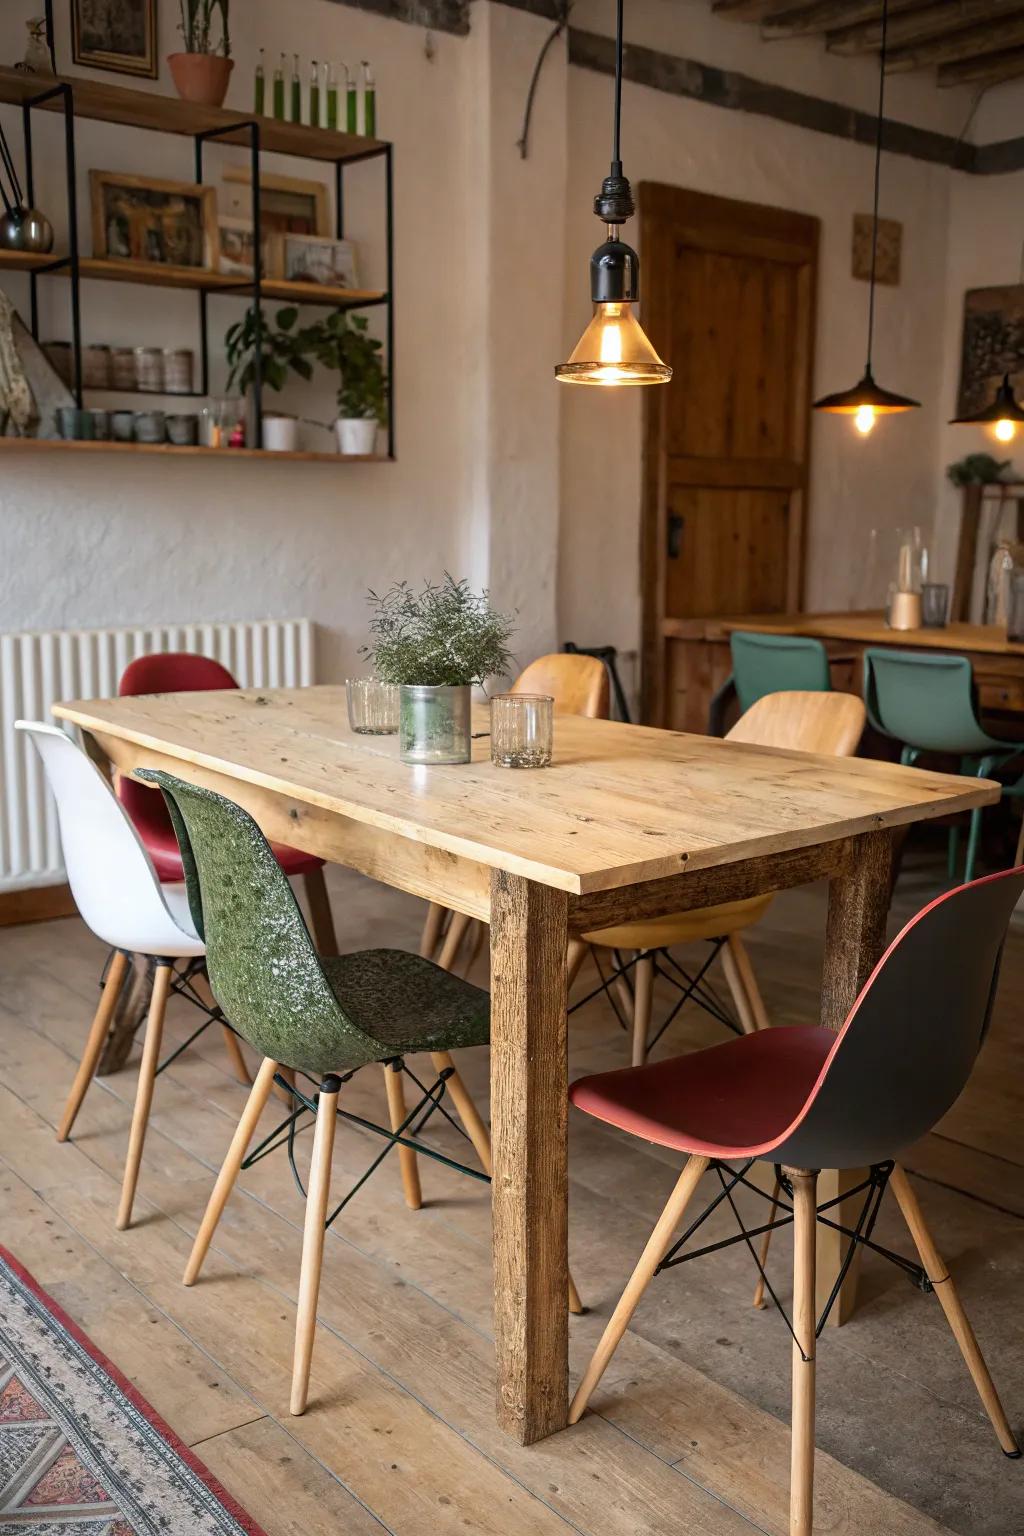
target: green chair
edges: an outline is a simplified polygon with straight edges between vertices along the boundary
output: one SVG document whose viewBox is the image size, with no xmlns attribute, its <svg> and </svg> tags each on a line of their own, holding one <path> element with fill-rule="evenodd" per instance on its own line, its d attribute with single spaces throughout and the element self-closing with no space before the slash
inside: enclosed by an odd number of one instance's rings
<svg viewBox="0 0 1024 1536">
<path fill-rule="evenodd" d="M 304 1230 L 290 1412 L 301 1415 L 306 1406 L 325 1231 L 355 1190 L 328 1216 L 331 1160 L 337 1115 L 381 1136 L 386 1142 L 357 1189 L 396 1144 L 415 1172 L 417 1151 L 485 1180 L 491 1172 L 486 1130 L 463 1120 L 487 1171 L 467 1168 L 414 1140 L 412 1130 L 439 1108 L 446 1091 L 464 1112 L 452 1086 L 458 1079 L 448 1052 L 489 1043 L 489 994 L 413 953 L 383 948 L 331 957 L 318 957 L 289 884 L 260 829 L 243 809 L 221 796 L 157 770 L 145 770 L 137 775 L 161 787 L 180 843 L 191 913 L 198 933 L 205 939 L 209 980 L 218 1003 L 235 1028 L 264 1058 L 210 1199 L 185 1272 L 186 1285 L 196 1279 L 280 1067 L 293 1069 L 313 1079 L 319 1089 L 310 1098 L 284 1077 L 278 1080 L 295 1093 L 300 1106 L 286 1123 L 291 1139 L 296 1119 L 309 1110 L 316 1119 Z M 384 1064 L 391 1122 L 389 1130 L 338 1108 L 339 1090 L 362 1066 Z M 419 1084 L 416 1107 L 407 1113 L 402 1086 L 405 1054 L 430 1051 L 441 1071 L 430 1089 Z"/>
<path fill-rule="evenodd" d="M 988 777 L 1024 752 L 1024 745 L 998 740 L 985 731 L 978 718 L 971 662 L 964 656 L 901 651 L 884 648 L 868 648 L 864 655 L 864 699 L 870 723 L 883 734 L 902 743 L 901 763 L 912 766 L 924 751 L 948 754 L 960 759 L 959 771 L 966 776 Z M 964 878 L 967 883 L 973 878 L 981 829 L 982 807 L 971 812 Z M 959 828 L 952 827 L 948 838 L 948 878 L 957 878 Z M 1003 789 L 1003 793 L 1014 797 L 1024 793 L 1024 780 Z"/>
<path fill-rule="evenodd" d="M 741 712 L 745 713 L 764 695 L 785 691 L 830 691 L 831 685 L 828 657 L 824 644 L 819 640 L 807 637 L 736 631 L 730 637 L 734 681 Z"/>
</svg>

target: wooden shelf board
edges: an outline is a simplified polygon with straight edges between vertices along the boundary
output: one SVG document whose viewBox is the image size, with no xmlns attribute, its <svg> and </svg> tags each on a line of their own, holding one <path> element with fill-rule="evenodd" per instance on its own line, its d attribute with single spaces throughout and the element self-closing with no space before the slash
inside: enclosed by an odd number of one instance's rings
<svg viewBox="0 0 1024 1536">
<path fill-rule="evenodd" d="M 66 452 L 140 454 L 187 457 L 215 457 L 222 460 L 247 459 L 292 462 L 313 462 L 337 464 L 392 462 L 387 455 L 345 455 L 338 453 L 308 452 L 282 452 L 256 448 L 220 449 L 199 445 L 152 444 L 99 441 L 2 437 L 0 441 L 0 452 Z"/>
<path fill-rule="evenodd" d="M 62 258 L 60 254 L 55 252 L 43 253 L 32 253 L 0 249 L 0 271 L 9 270 L 30 272 L 49 265 Z"/>
<path fill-rule="evenodd" d="M 233 129 L 215 142 L 248 146 L 248 136 L 242 125 L 252 120 L 254 114 L 219 108 L 198 106 L 152 91 L 143 91 L 70 76 L 55 77 L 29 76 L 4 66 L 0 71 L 0 103 L 18 104 L 60 82 L 72 85 L 75 116 L 137 128 L 189 136 L 212 129 Z M 384 151 L 385 141 L 259 117 L 261 150 L 324 162 L 351 161 Z M 44 110 L 62 110 L 59 99 L 45 104 Z"/>
</svg>

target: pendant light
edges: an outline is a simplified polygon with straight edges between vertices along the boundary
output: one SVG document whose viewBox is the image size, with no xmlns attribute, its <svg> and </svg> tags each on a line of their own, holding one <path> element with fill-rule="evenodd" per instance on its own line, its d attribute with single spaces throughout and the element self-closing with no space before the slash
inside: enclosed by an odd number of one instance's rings
<svg viewBox="0 0 1024 1536">
<path fill-rule="evenodd" d="M 1024 408 L 1015 397 L 1008 372 L 1006 373 L 991 404 L 974 414 L 953 418 L 950 424 L 965 424 L 992 425 L 995 437 L 1001 442 L 1007 443 L 1013 440 L 1020 425 L 1024 423 Z"/>
<path fill-rule="evenodd" d="M 672 369 L 661 361 L 636 318 L 634 307 L 639 298 L 639 262 L 636 252 L 619 238 L 620 226 L 636 211 L 628 178 L 623 177 L 620 153 L 620 133 L 623 41 L 623 0 L 617 0 L 613 149 L 610 172 L 594 202 L 594 213 L 605 223 L 607 238 L 591 257 L 590 268 L 593 317 L 567 362 L 556 366 L 555 375 L 559 382 L 609 387 L 666 383 L 672 377 Z"/>
<path fill-rule="evenodd" d="M 875 155 L 872 233 L 866 368 L 863 378 L 851 388 L 828 395 L 814 402 L 814 410 L 853 416 L 856 428 L 863 436 L 871 432 L 878 415 L 900 413 L 920 406 L 921 402 L 885 389 L 875 382 L 872 371 L 872 350 L 874 326 L 881 156 L 883 147 L 885 79 L 887 52 L 888 0 L 883 0 L 878 106 Z"/>
</svg>

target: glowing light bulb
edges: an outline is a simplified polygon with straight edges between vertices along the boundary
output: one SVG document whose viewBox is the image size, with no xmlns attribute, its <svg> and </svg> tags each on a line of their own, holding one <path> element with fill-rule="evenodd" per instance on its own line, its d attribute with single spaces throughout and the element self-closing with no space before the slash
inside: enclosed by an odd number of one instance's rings
<svg viewBox="0 0 1024 1536">
<path fill-rule="evenodd" d="M 1007 419 L 1000 419 L 995 423 L 994 430 L 995 437 L 1001 442 L 1007 443 L 1013 440 L 1016 434 L 1017 427 L 1014 421 Z"/>
<path fill-rule="evenodd" d="M 876 421 L 876 413 L 874 407 L 866 404 L 860 406 L 857 410 L 854 417 L 855 426 L 860 434 L 867 435 L 872 431 Z"/>
</svg>

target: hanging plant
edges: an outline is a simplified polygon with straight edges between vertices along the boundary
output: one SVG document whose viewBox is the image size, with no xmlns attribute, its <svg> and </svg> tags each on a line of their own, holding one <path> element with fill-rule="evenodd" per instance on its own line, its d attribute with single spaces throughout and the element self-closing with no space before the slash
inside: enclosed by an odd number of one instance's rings
<svg viewBox="0 0 1024 1536">
<path fill-rule="evenodd" d="M 229 0 L 179 0 L 181 19 L 179 29 L 183 36 L 185 52 L 189 54 L 216 55 L 228 58 L 231 53 L 229 26 Z M 213 42 L 214 14 L 220 12 L 220 36 L 217 42 Z"/>
</svg>

